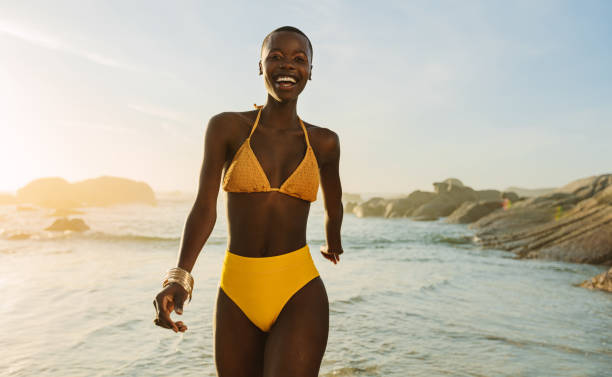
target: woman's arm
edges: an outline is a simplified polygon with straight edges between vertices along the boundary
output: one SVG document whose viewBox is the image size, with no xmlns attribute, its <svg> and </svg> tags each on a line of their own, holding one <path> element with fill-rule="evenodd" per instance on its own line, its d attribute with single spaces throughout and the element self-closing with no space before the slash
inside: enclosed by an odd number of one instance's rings
<svg viewBox="0 0 612 377">
<path fill-rule="evenodd" d="M 330 259 L 335 265 L 339 260 L 339 256 L 343 251 L 341 240 L 341 227 L 343 216 L 342 191 L 339 173 L 340 145 L 338 135 L 334 132 L 325 128 L 325 135 L 320 144 L 320 155 L 321 157 L 319 165 L 321 185 L 324 199 L 325 217 L 326 245 L 321 248 L 321 252 L 325 258 Z"/>
<path fill-rule="evenodd" d="M 181 240 L 181 245 L 178 257 L 177 266 L 186 270 L 191 271 L 201 250 L 212 231 L 216 221 L 217 213 L 217 201 L 222 171 L 226 159 L 228 128 L 223 119 L 223 113 L 211 118 L 208 124 L 205 137 L 204 156 L 200 176 L 197 196 L 194 204 L 186 220 Z"/>
<path fill-rule="evenodd" d="M 178 259 L 177 266 L 186 270 L 191 271 L 201 250 L 213 229 L 216 221 L 216 209 L 222 170 L 225 163 L 228 143 L 230 136 L 229 128 L 224 114 L 218 114 L 209 121 L 205 135 L 204 156 L 200 177 L 198 192 L 195 202 L 188 216 L 184 227 Z M 173 283 L 168 285 L 159 292 L 153 301 L 156 311 L 156 316 L 154 323 L 158 326 L 171 329 L 176 332 L 183 332 L 187 330 L 187 326 L 181 321 L 173 322 L 169 315 L 173 311 L 182 315 L 184 303 L 189 293 L 179 284 Z"/>
</svg>

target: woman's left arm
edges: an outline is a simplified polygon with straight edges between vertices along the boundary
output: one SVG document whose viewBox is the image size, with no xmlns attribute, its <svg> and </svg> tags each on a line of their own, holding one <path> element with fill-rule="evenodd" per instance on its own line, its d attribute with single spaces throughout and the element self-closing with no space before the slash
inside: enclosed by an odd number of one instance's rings
<svg viewBox="0 0 612 377">
<path fill-rule="evenodd" d="M 343 216 L 342 191 L 339 173 L 340 147 L 339 137 L 336 133 L 326 128 L 321 128 L 322 133 L 319 145 L 319 172 L 324 201 L 325 213 L 325 221 L 326 245 L 321 247 L 321 252 L 324 257 L 336 264 L 340 260 L 339 255 L 343 253 L 341 238 L 341 227 Z"/>
</svg>

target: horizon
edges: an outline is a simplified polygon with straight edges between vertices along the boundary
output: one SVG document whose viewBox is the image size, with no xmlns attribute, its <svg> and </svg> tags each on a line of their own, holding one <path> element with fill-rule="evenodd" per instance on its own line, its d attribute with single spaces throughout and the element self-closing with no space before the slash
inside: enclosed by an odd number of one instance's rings
<svg viewBox="0 0 612 377">
<path fill-rule="evenodd" d="M 208 119 L 218 112 L 244 110 L 266 99 L 264 86 L 256 70 L 263 36 L 280 25 L 276 22 L 253 22 L 257 19 L 279 18 L 307 33 L 314 47 L 313 78 L 300 97 L 298 111 L 305 120 L 334 130 L 340 137 L 342 152 L 340 170 L 344 192 L 401 193 L 432 189 L 432 183 L 454 176 L 472 188 L 501 190 L 513 186 L 533 188 L 560 187 L 578 178 L 604 174 L 610 170 L 608 144 L 612 137 L 612 76 L 608 75 L 612 60 L 611 2 L 484 2 L 429 4 L 390 1 L 374 8 L 365 3 L 341 1 L 332 3 L 240 3 L 224 4 L 202 3 L 173 6 L 160 2 L 118 4 L 103 2 L 75 6 L 72 2 L 39 3 L 35 8 L 18 2 L 0 5 L 0 119 L 0 158 L 7 166 L 0 180 L 0 192 L 13 192 L 38 177 L 60 176 L 71 182 L 106 175 L 119 176 L 146 182 L 157 191 L 196 192 L 202 160 L 204 131 Z M 230 13 L 235 22 L 224 22 Z"/>
</svg>

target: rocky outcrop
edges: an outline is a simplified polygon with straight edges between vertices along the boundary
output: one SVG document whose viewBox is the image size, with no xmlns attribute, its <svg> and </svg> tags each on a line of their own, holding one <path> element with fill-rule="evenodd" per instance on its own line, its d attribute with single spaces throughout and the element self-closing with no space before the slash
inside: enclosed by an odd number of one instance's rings
<svg viewBox="0 0 612 377">
<path fill-rule="evenodd" d="M 575 263 L 612 264 L 612 173 L 578 180 L 550 193 L 518 202 L 506 211 L 496 211 L 472 224 L 473 228 L 478 229 L 476 238 L 483 246 L 511 251 L 523 258 L 541 258 L 561 260 Z"/>
<path fill-rule="evenodd" d="M 465 202 L 461 205 L 444 220 L 449 223 L 455 223 L 466 224 L 474 222 L 496 210 L 502 207 L 502 200 L 492 200 L 494 201 Z"/>
<path fill-rule="evenodd" d="M 406 197 L 397 199 L 392 199 L 387 202 L 384 213 L 384 216 L 388 218 L 399 217 L 410 217 L 416 209 L 435 198 L 436 194 L 431 192 L 415 191 Z"/>
<path fill-rule="evenodd" d="M 358 206 L 354 207 L 353 212 L 356 216 L 361 217 L 379 217 L 384 215 L 386 204 L 386 199 L 379 197 L 375 197 L 370 199 Z"/>
<path fill-rule="evenodd" d="M 607 271 L 605 271 L 589 280 L 587 280 L 580 284 L 581 287 L 592 289 L 597 289 L 605 291 L 612 293 L 612 267 Z"/>
<path fill-rule="evenodd" d="M 88 225 L 81 219 L 77 218 L 71 219 L 66 218 L 62 218 L 54 221 L 52 225 L 44 229 L 46 230 L 53 231 L 85 231 L 90 229 Z"/>
<path fill-rule="evenodd" d="M 71 184 L 62 178 L 44 178 L 33 181 L 24 187 L 18 190 L 17 195 L 18 202 L 25 202 L 48 208 L 71 208 L 89 206 L 105 206 L 118 204 L 139 203 L 155 205 L 156 201 L 155 195 L 150 186 L 143 182 L 138 182 L 123 178 L 105 176 Z"/>
<path fill-rule="evenodd" d="M 392 199 L 374 198 L 367 202 L 351 204 L 347 212 L 351 212 L 360 217 L 375 216 L 383 216 L 387 218 L 409 217 L 417 221 L 433 221 L 450 215 L 463 204 L 468 202 L 473 203 L 499 201 L 507 197 L 518 200 L 518 196 L 512 193 L 495 190 L 483 190 L 477 191 L 465 185 L 459 180 L 455 178 L 449 178 L 443 181 L 433 183 L 434 192 L 427 192 L 418 190 L 405 197 Z M 471 210 L 472 219 L 477 214 L 483 214 L 482 209 L 492 207 L 491 203 L 477 210 Z"/>
</svg>

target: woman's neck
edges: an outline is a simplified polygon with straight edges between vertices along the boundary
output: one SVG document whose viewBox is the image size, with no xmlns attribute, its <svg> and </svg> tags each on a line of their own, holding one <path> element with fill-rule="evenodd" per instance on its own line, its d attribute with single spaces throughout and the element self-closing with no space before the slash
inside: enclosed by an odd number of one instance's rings
<svg viewBox="0 0 612 377">
<path fill-rule="evenodd" d="M 297 103 L 297 99 L 287 102 L 279 102 L 268 94 L 268 99 L 262 110 L 261 120 L 265 127 L 280 129 L 289 129 L 295 127 L 299 123 L 296 109 Z"/>
</svg>

